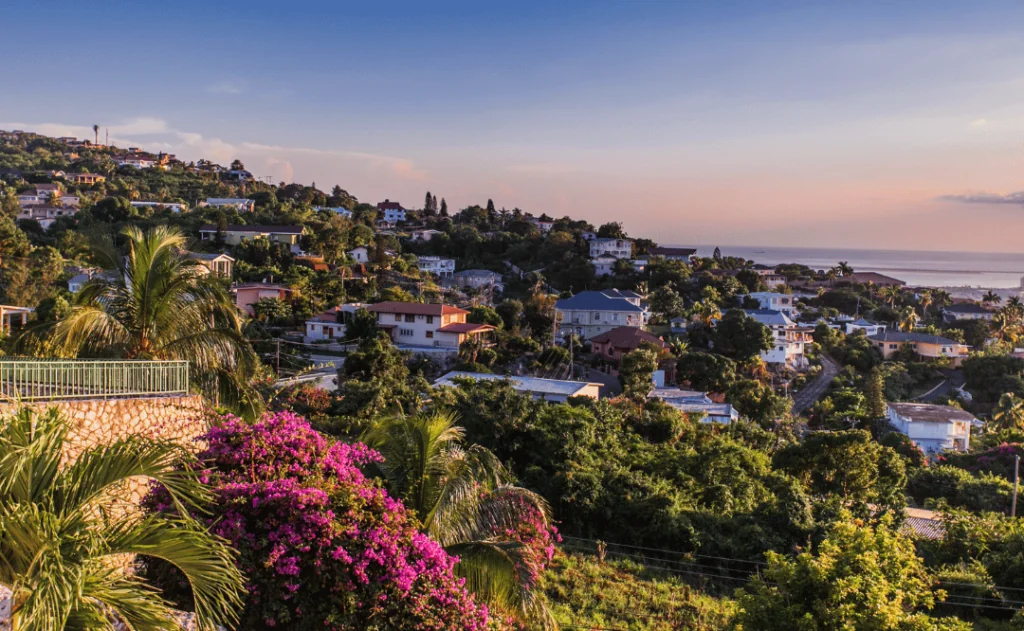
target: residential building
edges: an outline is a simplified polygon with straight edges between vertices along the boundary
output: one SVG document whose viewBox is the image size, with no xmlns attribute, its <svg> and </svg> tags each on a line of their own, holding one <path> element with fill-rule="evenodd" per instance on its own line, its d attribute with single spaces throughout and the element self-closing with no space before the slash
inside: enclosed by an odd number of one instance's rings
<svg viewBox="0 0 1024 631">
<path fill-rule="evenodd" d="M 361 264 L 365 264 L 369 263 L 369 249 L 363 246 L 359 246 L 347 252 L 350 257 L 357 263 Z"/>
<path fill-rule="evenodd" d="M 341 311 L 337 307 L 314 316 L 305 321 L 305 341 L 307 342 L 339 340 L 344 339 L 346 331 L 346 324 L 342 322 L 340 315 Z"/>
<path fill-rule="evenodd" d="M 233 272 L 233 264 L 236 260 L 227 254 L 217 253 L 204 253 L 192 252 L 188 254 L 188 258 L 199 261 L 203 266 L 216 276 L 231 279 Z"/>
<path fill-rule="evenodd" d="M 159 164 L 157 159 L 151 156 L 144 154 L 126 154 L 117 156 L 113 158 L 118 164 L 118 166 L 130 166 L 141 169 L 151 168 Z"/>
<path fill-rule="evenodd" d="M 513 389 L 519 392 L 530 395 L 534 398 L 557 403 L 564 402 L 570 397 L 587 397 L 597 400 L 599 396 L 601 384 L 561 380 L 546 379 L 524 376 L 504 376 L 486 373 L 478 373 L 458 371 L 453 371 L 444 375 L 435 382 L 434 386 L 451 387 L 458 387 L 457 379 L 469 379 L 487 381 L 495 381 L 508 380 Z"/>
<path fill-rule="evenodd" d="M 669 321 L 670 325 L 670 332 L 674 334 L 683 334 L 687 332 L 688 328 L 689 320 L 683 317 L 674 317 Z"/>
<path fill-rule="evenodd" d="M 600 291 L 607 297 L 623 299 L 632 304 L 639 307 L 644 296 L 632 290 L 607 289 Z"/>
<path fill-rule="evenodd" d="M 845 323 L 845 334 L 851 334 L 860 330 L 864 331 L 865 335 L 870 337 L 884 333 L 887 329 L 887 325 L 879 323 L 872 322 L 862 317 L 853 321 Z"/>
<path fill-rule="evenodd" d="M 23 328 L 27 323 L 29 314 L 35 311 L 33 308 L 7 305 L 0 305 L 0 336 L 10 333 L 16 321 Z"/>
<path fill-rule="evenodd" d="M 462 289 L 479 289 L 492 287 L 499 291 L 503 291 L 504 287 L 501 274 L 487 270 L 479 269 L 457 271 L 453 276 L 456 286 Z"/>
<path fill-rule="evenodd" d="M 234 246 L 250 239 L 266 239 L 287 245 L 295 253 L 300 252 L 299 241 L 305 230 L 302 226 L 236 225 L 227 225 L 223 231 L 223 239 L 226 244 Z M 201 227 L 199 231 L 201 239 L 205 241 L 217 239 L 218 229 L 215 224 L 206 224 Z"/>
<path fill-rule="evenodd" d="M 68 282 L 68 291 L 73 294 L 77 293 L 83 288 L 86 283 L 95 278 L 110 282 L 117 280 L 118 276 L 115 272 L 93 269 L 86 270 L 71 277 Z"/>
<path fill-rule="evenodd" d="M 232 207 L 241 212 L 252 212 L 255 208 L 255 200 L 242 198 L 208 198 L 200 204 L 201 206 L 214 207 Z"/>
<path fill-rule="evenodd" d="M 58 184 L 48 183 L 36 184 L 34 188 L 18 194 L 18 202 L 20 205 L 43 204 L 50 204 L 62 206 L 78 206 L 80 201 L 79 196 L 66 195 L 62 190 Z"/>
<path fill-rule="evenodd" d="M 991 321 L 995 315 L 996 312 L 984 306 L 974 303 L 958 303 L 942 307 L 941 312 L 944 319 L 948 321 L 963 320 L 972 320 L 976 319 L 981 320 Z"/>
<path fill-rule="evenodd" d="M 760 274 L 769 290 L 774 290 L 787 285 L 787 279 L 784 275 L 773 273 L 767 274 Z"/>
<path fill-rule="evenodd" d="M 646 324 L 647 312 L 637 304 L 640 300 L 625 297 L 615 290 L 609 291 L 588 291 L 580 292 L 570 298 L 557 300 L 555 307 L 555 316 L 558 334 L 562 338 L 571 333 L 589 339 L 618 327 L 625 326 L 641 328 Z"/>
<path fill-rule="evenodd" d="M 352 211 L 346 208 L 342 207 L 329 207 L 315 206 L 314 209 L 318 211 L 325 210 L 332 212 L 346 218 L 350 218 L 352 215 Z"/>
<path fill-rule="evenodd" d="M 418 256 L 418 266 L 421 271 L 431 273 L 443 278 L 450 278 L 454 274 L 455 266 L 455 259 L 447 258 L 436 256 Z"/>
<path fill-rule="evenodd" d="M 67 173 L 64 178 L 69 181 L 77 184 L 86 185 L 92 185 L 103 182 L 107 179 L 104 175 L 92 173 Z"/>
<path fill-rule="evenodd" d="M 868 337 L 886 360 L 905 347 L 909 347 L 919 356 L 926 359 L 950 358 L 954 366 L 959 366 L 968 355 L 970 346 L 939 336 L 915 332 L 887 331 Z"/>
<path fill-rule="evenodd" d="M 632 241 L 627 239 L 601 238 L 597 238 L 589 242 L 590 256 L 593 259 L 606 256 L 617 258 L 629 259 L 632 258 Z"/>
<path fill-rule="evenodd" d="M 690 248 L 662 247 L 653 247 L 648 250 L 649 255 L 653 257 L 686 262 L 689 262 L 696 253 L 696 249 Z"/>
<path fill-rule="evenodd" d="M 291 288 L 284 285 L 268 283 L 251 282 L 238 284 L 233 287 L 231 291 L 235 296 L 236 305 L 250 316 L 254 315 L 253 305 L 262 299 L 276 299 L 287 302 L 294 292 Z"/>
<path fill-rule="evenodd" d="M 648 395 L 648 399 L 658 399 L 685 414 L 701 416 L 700 422 L 729 424 L 739 420 L 739 414 L 730 404 L 713 402 L 705 392 L 683 390 L 676 388 L 656 388 Z"/>
<path fill-rule="evenodd" d="M 139 208 L 167 209 L 176 213 L 185 212 L 188 210 L 187 204 L 178 202 L 145 201 L 144 201 L 133 201 L 129 203 L 134 207 Z"/>
<path fill-rule="evenodd" d="M 466 318 L 469 312 L 451 305 L 395 302 L 385 302 L 369 305 L 368 311 L 376 314 L 379 328 L 388 332 L 394 342 L 401 345 L 437 347 L 449 348 L 455 350 L 465 341 L 471 337 L 482 336 L 495 329 L 492 325 L 467 323 Z"/>
<path fill-rule="evenodd" d="M 49 229 L 59 217 L 69 217 L 77 214 L 78 208 L 74 206 L 56 206 L 48 204 L 31 204 L 21 206 L 18 214 L 16 220 L 33 220 L 38 222 L 41 227 L 45 230 Z"/>
<path fill-rule="evenodd" d="M 400 203 L 391 201 L 388 199 L 377 204 L 378 218 L 385 220 L 393 225 L 398 223 L 406 221 L 406 211 Z"/>
<path fill-rule="evenodd" d="M 599 277 L 610 276 L 614 274 L 615 265 L 620 260 L 614 257 L 606 255 L 591 259 L 591 262 L 595 270 L 595 276 Z"/>
<path fill-rule="evenodd" d="M 445 234 L 441 231 L 432 229 L 418 229 L 411 232 L 411 241 L 422 242 L 427 242 L 437 235 Z"/>
<path fill-rule="evenodd" d="M 796 300 L 794 296 L 790 294 L 771 292 L 753 292 L 748 295 L 759 303 L 759 308 L 765 310 L 771 310 L 783 312 L 789 317 L 794 317 L 796 314 Z"/>
<path fill-rule="evenodd" d="M 813 328 L 799 326 L 794 322 L 783 312 L 775 310 L 760 309 L 744 311 L 747 315 L 770 329 L 773 339 L 773 345 L 771 349 L 761 352 L 760 356 L 763 361 L 770 364 L 788 365 L 797 368 L 804 368 L 807 364 L 805 349 L 806 345 L 813 342 Z"/>
<path fill-rule="evenodd" d="M 583 240 L 588 242 L 594 240 L 598 238 L 596 234 L 597 233 L 585 231 L 580 235 Z M 1022 279 L 1022 283 L 1024 283 L 1024 279 Z"/>
<path fill-rule="evenodd" d="M 636 327 L 620 326 L 590 338 L 592 353 L 614 364 L 618 364 L 622 356 L 637 349 L 643 343 L 650 344 L 661 350 L 667 349 L 667 345 L 662 338 Z"/>
<path fill-rule="evenodd" d="M 934 455 L 946 450 L 965 452 L 970 448 L 970 431 L 972 426 L 982 424 L 974 416 L 962 409 L 949 406 L 908 402 L 908 403 L 887 403 L 887 415 L 890 425 L 896 430 L 906 435 L 927 454 Z"/>
</svg>

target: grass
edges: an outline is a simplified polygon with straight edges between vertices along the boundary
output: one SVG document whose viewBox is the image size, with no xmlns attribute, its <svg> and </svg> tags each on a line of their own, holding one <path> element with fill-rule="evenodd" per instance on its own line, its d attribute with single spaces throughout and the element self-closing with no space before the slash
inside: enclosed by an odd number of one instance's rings
<svg viewBox="0 0 1024 631">
<path fill-rule="evenodd" d="M 617 631 L 706 631 L 724 629 L 734 609 L 732 601 L 703 594 L 672 575 L 647 569 L 631 561 L 613 560 L 600 561 L 594 557 L 560 553 L 542 578 L 541 585 L 547 596 L 556 619 L 563 629 L 595 629 Z"/>
</svg>

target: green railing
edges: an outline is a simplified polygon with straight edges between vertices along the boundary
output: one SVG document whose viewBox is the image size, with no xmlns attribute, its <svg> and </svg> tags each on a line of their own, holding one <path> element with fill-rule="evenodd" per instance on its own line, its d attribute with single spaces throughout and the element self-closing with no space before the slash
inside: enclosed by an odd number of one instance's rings
<svg viewBox="0 0 1024 631">
<path fill-rule="evenodd" d="M 0 359 L 0 400 L 47 400 L 133 398 L 163 396 L 180 396 L 189 394 L 189 374 L 187 361 L 130 361 L 31 359 Z"/>
</svg>

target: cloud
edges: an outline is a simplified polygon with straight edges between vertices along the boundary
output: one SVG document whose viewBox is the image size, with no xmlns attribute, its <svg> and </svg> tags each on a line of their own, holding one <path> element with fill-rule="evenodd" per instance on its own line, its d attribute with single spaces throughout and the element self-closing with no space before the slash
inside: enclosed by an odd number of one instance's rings
<svg viewBox="0 0 1024 631">
<path fill-rule="evenodd" d="M 990 204 L 994 205 L 1017 204 L 1024 204 L 1024 190 L 1003 195 L 1002 194 L 988 193 L 983 192 L 958 195 L 945 195 L 938 198 L 941 201 L 972 204 Z"/>
<path fill-rule="evenodd" d="M 244 86 L 239 82 L 229 80 L 207 86 L 206 91 L 213 94 L 236 95 L 244 93 Z"/>
<path fill-rule="evenodd" d="M 969 124 L 969 127 L 974 128 L 980 128 L 985 127 L 989 124 L 986 118 L 980 118 L 973 121 Z"/>
</svg>

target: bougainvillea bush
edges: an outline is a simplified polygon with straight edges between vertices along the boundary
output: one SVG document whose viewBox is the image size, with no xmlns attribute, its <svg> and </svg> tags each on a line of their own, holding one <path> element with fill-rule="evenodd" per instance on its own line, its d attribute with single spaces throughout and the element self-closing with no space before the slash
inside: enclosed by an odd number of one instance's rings
<svg viewBox="0 0 1024 631">
<path fill-rule="evenodd" d="M 293 412 L 270 414 L 252 426 L 232 417 L 203 437 L 209 446 L 202 455 L 211 465 L 206 477 L 217 498 L 208 519 L 215 532 L 229 540 L 240 551 L 239 563 L 248 580 L 248 596 L 239 629 L 433 631 L 489 629 L 487 607 L 477 603 L 451 571 L 457 559 L 447 554 L 439 544 L 417 530 L 415 521 L 403 506 L 361 473 L 359 467 L 379 459 L 379 455 L 364 446 L 329 442 Z M 150 574 L 160 579 L 171 598 L 179 586 L 156 568 Z M 152 510 L 164 509 L 159 490 L 150 495 L 149 505 Z"/>
</svg>

